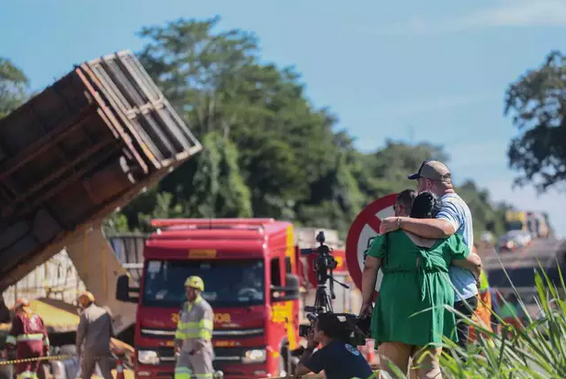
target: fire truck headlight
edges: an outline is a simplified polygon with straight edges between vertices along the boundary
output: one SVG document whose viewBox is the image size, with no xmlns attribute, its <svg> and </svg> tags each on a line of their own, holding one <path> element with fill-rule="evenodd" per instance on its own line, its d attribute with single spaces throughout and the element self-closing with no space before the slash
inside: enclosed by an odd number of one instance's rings
<svg viewBox="0 0 566 379">
<path fill-rule="evenodd" d="M 141 350 L 139 351 L 138 352 L 138 360 L 141 364 L 156 365 L 160 363 L 160 359 L 158 353 L 155 351 Z"/>
<path fill-rule="evenodd" d="M 249 350 L 245 351 L 242 361 L 244 363 L 260 363 L 265 361 L 266 359 L 266 350 L 264 349 L 252 349 L 254 350 Z"/>
</svg>

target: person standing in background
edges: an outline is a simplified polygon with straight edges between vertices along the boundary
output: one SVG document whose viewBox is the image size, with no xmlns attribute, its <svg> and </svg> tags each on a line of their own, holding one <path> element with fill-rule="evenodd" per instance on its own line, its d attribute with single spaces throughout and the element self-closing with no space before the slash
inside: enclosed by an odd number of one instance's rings
<svg viewBox="0 0 566 379">
<path fill-rule="evenodd" d="M 406 189 L 398 193 L 395 203 L 393 207 L 396 217 L 409 217 L 411 212 L 412 205 L 414 200 L 417 195 L 416 191 L 411 189 Z"/>
<path fill-rule="evenodd" d="M 90 379 L 95 371 L 95 366 L 97 363 L 104 378 L 105 379 L 113 379 L 111 372 L 111 352 L 110 345 L 113 332 L 111 316 L 108 310 L 96 305 L 94 296 L 89 292 L 84 292 L 78 297 L 78 302 L 83 311 L 80 318 L 76 339 L 77 352 L 81 361 L 81 379 Z"/>
<path fill-rule="evenodd" d="M 15 349 L 17 353 L 17 360 L 23 360 L 30 358 L 39 358 L 49 355 L 49 348 L 50 344 L 46 328 L 42 319 L 39 315 L 32 312 L 29 308 L 29 301 L 26 299 L 18 299 L 13 309 L 15 313 L 12 323 L 11 329 L 6 340 L 6 347 L 11 350 Z M 36 379 L 40 363 L 39 359 L 29 362 L 20 362 L 16 364 L 16 379 Z M 4 358 L 8 354 L 3 351 Z"/>
<path fill-rule="evenodd" d="M 175 351 L 177 358 L 174 375 L 174 379 L 209 379 L 213 377 L 214 371 L 212 362 L 213 358 L 212 336 L 214 319 L 214 314 L 212 308 L 208 302 L 201 297 L 201 292 L 204 291 L 204 281 L 199 276 L 191 276 L 186 280 L 185 285 L 187 300 L 182 307 L 175 336 Z"/>
<path fill-rule="evenodd" d="M 408 179 L 417 181 L 417 192 L 428 191 L 440 197 L 442 206 L 435 219 L 420 219 L 405 217 L 390 217 L 383 219 L 380 228 L 380 235 L 400 229 L 424 238 L 435 239 L 444 239 L 456 234 L 460 235 L 470 251 L 474 247 L 473 225 L 472 214 L 467 204 L 455 191 L 450 171 L 443 163 L 435 160 L 426 160 L 421 165 L 417 173 L 410 175 Z M 457 318 L 458 345 L 463 348 L 468 344 L 469 327 L 464 318 L 471 318 L 478 305 L 478 279 L 470 271 L 460 267 L 451 266 L 449 270 L 451 282 L 455 290 L 454 310 L 458 311 Z"/>
</svg>

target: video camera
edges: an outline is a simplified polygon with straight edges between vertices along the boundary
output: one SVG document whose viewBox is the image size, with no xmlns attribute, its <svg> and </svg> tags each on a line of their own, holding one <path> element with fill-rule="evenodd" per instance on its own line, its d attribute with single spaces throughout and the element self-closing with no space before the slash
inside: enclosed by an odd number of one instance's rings
<svg viewBox="0 0 566 379">
<path fill-rule="evenodd" d="M 336 281 L 333 276 L 333 271 L 337 266 L 337 262 L 331 253 L 331 249 L 325 244 L 325 237 L 324 232 L 320 231 L 316 237 L 316 241 L 320 244 L 316 250 L 317 256 L 314 261 L 314 269 L 317 279 L 317 288 L 314 306 L 305 306 L 304 310 L 307 314 L 309 325 L 299 325 L 299 335 L 306 338 L 314 326 L 319 315 L 325 313 L 331 313 L 337 316 L 339 322 L 343 329 L 338 334 L 342 336 L 343 341 L 354 346 L 358 346 L 365 345 L 365 339 L 369 337 L 369 323 L 370 321 L 368 317 L 360 318 L 356 315 L 344 313 L 333 313 L 332 302 L 335 298 L 334 287 L 334 282 L 347 289 L 351 287 L 343 283 Z M 313 249 L 302 249 L 300 254 L 305 255 L 315 254 Z M 326 284 L 330 279 L 328 292 Z"/>
</svg>

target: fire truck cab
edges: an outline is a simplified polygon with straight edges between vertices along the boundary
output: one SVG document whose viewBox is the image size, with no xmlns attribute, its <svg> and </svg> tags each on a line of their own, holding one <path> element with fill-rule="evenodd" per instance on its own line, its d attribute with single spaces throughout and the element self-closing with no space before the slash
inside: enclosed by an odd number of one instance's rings
<svg viewBox="0 0 566 379">
<path fill-rule="evenodd" d="M 204 280 L 205 286 L 202 297 L 211 304 L 215 313 L 213 343 L 215 356 L 214 369 L 223 371 L 225 378 L 257 378 L 269 376 L 282 376 L 289 372 L 289 351 L 298 347 L 299 305 L 298 249 L 294 241 L 294 231 L 292 223 L 265 219 L 171 219 L 153 221 L 153 227 L 158 228 L 145 243 L 143 270 L 138 289 L 130 287 L 129 278 L 126 274 L 117 280 L 117 300 L 138 303 L 135 331 L 135 378 L 171 378 L 175 369 L 174 336 L 180 307 L 185 300 L 184 280 L 191 275 L 198 275 Z"/>
</svg>

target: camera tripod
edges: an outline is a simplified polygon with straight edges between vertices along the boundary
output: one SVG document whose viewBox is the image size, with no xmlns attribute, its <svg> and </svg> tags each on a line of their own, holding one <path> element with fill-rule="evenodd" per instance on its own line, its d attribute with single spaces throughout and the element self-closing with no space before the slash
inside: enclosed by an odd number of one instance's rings
<svg viewBox="0 0 566 379">
<path fill-rule="evenodd" d="M 333 313 L 332 301 L 336 298 L 333 287 L 333 284 L 336 283 L 349 290 L 349 286 L 336 280 L 333 276 L 332 271 L 328 277 L 330 281 L 329 291 L 327 291 L 326 281 L 317 283 L 317 289 L 315 295 L 315 300 L 314 305 L 311 310 L 306 309 L 312 307 L 305 307 L 305 311 L 311 311 L 316 313 L 326 313 L 328 312 Z"/>
</svg>

